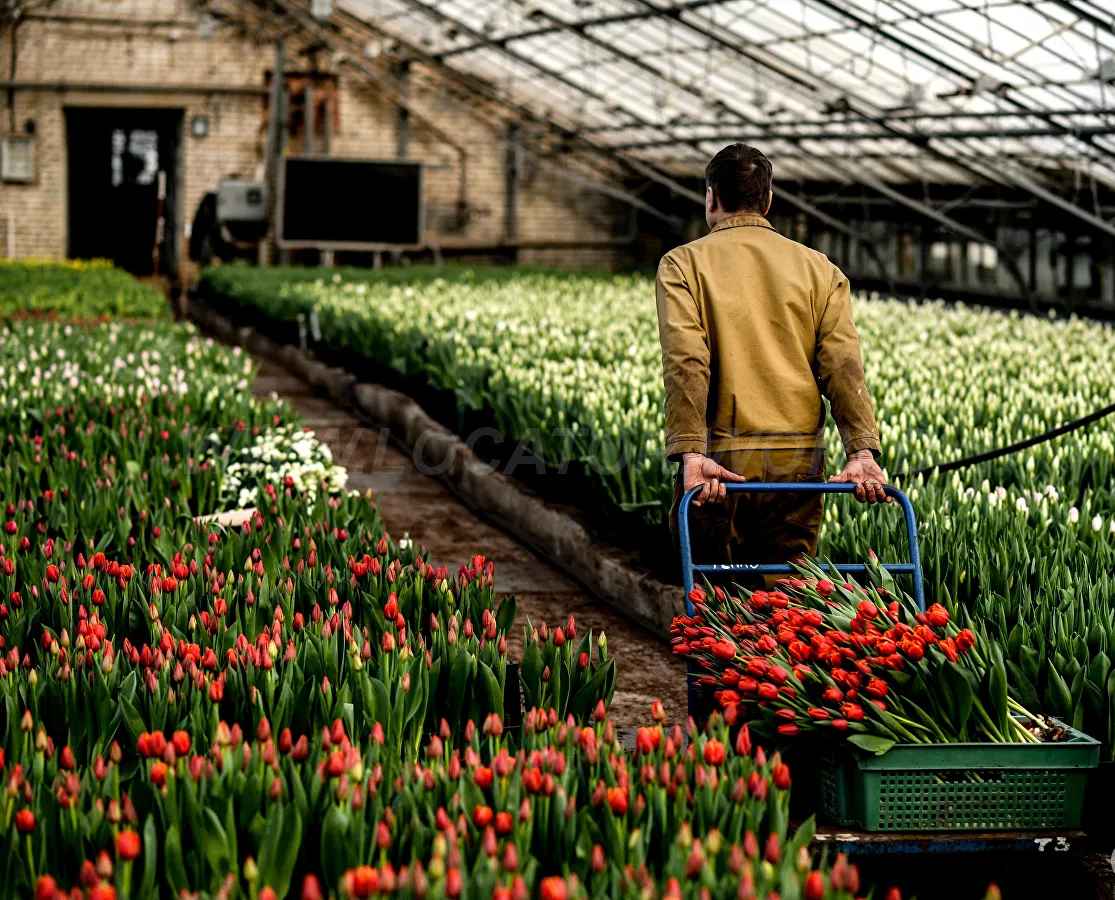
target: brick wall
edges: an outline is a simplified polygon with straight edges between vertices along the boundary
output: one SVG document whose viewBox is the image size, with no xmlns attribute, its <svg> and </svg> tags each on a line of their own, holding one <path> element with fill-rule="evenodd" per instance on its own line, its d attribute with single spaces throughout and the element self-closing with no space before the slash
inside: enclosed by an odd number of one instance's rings
<svg viewBox="0 0 1115 900">
<path fill-rule="evenodd" d="M 0 254 L 7 245 L 6 222 L 12 222 L 15 256 L 64 256 L 67 251 L 67 140 L 64 111 L 67 107 L 92 106 L 178 109 L 184 111 L 179 168 L 182 180 L 175 234 L 185 260 L 184 229 L 203 193 L 227 175 L 262 176 L 266 142 L 266 97 L 232 93 L 236 87 L 264 88 L 274 60 L 273 45 L 260 42 L 259 31 L 242 22 L 224 20 L 206 40 L 199 33 L 196 8 L 190 0 L 58 0 L 18 27 L 16 82 L 35 86 L 14 91 L 14 116 L 0 109 L 0 134 L 22 133 L 27 121 L 35 124 L 37 177 L 32 185 L 0 184 Z M 411 118 L 408 158 L 426 163 L 427 240 L 447 245 L 496 245 L 504 239 L 504 143 L 509 114 L 469 97 L 437 71 L 413 63 L 407 95 L 416 115 Z M 616 203 L 576 182 L 553 176 L 546 165 L 526 156 L 519 191 L 519 238 L 525 241 L 607 241 L 616 230 Z M 325 53 L 318 63 L 338 77 L 337 122 L 332 148 L 334 155 L 394 159 L 397 152 L 397 109 L 384 85 L 392 84 L 386 64 L 359 59 L 361 65 L 375 70 L 376 81 Z M 520 258 L 534 262 L 599 268 L 624 264 L 624 250 L 602 246 L 522 251 Z M 199 139 L 188 134 L 190 118 L 203 114 L 209 118 L 210 135 Z M 287 47 L 288 67 L 302 69 L 308 65 L 296 38 Z M 10 40 L 0 35 L 0 72 L 9 73 Z M 466 200 L 467 216 L 460 216 L 460 200 Z M 197 89 L 217 85 L 224 91 Z M 467 172 L 462 189 L 462 161 Z"/>
</svg>

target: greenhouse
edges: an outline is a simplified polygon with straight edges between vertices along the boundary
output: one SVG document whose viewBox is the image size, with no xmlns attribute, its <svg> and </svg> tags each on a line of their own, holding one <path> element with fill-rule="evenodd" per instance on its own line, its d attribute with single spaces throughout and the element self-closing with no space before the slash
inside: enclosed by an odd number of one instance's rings
<svg viewBox="0 0 1115 900">
<path fill-rule="evenodd" d="M 425 900 L 831 900 L 1115 898 L 1115 141 L 1115 1 L 1059 0 L 0 0 L 0 786 L 0 900 L 335 900 L 395 896 Z"/>
</svg>

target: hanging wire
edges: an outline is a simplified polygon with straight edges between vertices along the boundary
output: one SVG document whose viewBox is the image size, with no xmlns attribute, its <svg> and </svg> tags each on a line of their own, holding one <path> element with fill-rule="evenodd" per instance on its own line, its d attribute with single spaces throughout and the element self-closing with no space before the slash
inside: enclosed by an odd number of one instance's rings
<svg viewBox="0 0 1115 900">
<path fill-rule="evenodd" d="M 881 0 L 875 0 L 872 13 L 874 21 L 870 31 L 870 40 L 867 52 L 867 69 L 861 77 L 856 71 L 856 58 L 854 54 L 850 58 L 851 65 L 849 71 L 851 75 L 866 82 L 873 72 L 875 65 L 875 52 L 878 46 L 880 30 L 882 26 L 882 22 L 879 10 Z"/>
</svg>

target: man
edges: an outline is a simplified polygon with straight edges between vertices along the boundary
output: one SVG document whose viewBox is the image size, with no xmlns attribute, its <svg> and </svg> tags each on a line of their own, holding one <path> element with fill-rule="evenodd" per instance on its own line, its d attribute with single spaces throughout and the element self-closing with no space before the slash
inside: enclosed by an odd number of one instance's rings
<svg viewBox="0 0 1115 900">
<path fill-rule="evenodd" d="M 824 396 L 828 399 L 848 457 L 844 469 L 830 481 L 855 482 L 855 496 L 861 503 L 889 500 L 884 493 L 885 476 L 875 461 L 880 445 L 851 310 L 849 281 L 824 255 L 779 235 L 764 218 L 772 201 L 772 166 L 762 152 L 739 142 L 720 150 L 706 168 L 706 220 L 711 233 L 668 253 L 660 262 L 656 290 L 664 375 L 667 456 L 679 463 L 670 522 L 677 540 L 677 510 L 683 493 L 696 486 L 702 487 L 691 508 L 690 527 L 695 555 L 703 561 L 729 563 L 783 562 L 816 554 L 823 507 L 823 494 L 726 494 L 725 484 L 744 480 L 816 482 L 824 480 Z"/>
</svg>

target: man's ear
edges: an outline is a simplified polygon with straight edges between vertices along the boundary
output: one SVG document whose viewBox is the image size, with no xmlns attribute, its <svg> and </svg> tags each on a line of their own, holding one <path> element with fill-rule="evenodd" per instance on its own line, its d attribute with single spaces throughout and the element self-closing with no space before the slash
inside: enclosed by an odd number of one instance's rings
<svg viewBox="0 0 1115 900">
<path fill-rule="evenodd" d="M 772 204 L 773 198 L 773 191 L 771 190 L 768 194 L 768 198 L 765 209 L 763 211 L 763 215 L 765 216 L 768 214 Z"/>
<path fill-rule="evenodd" d="M 708 213 L 712 213 L 716 211 L 716 198 L 710 185 L 706 189 L 706 210 Z"/>
</svg>

